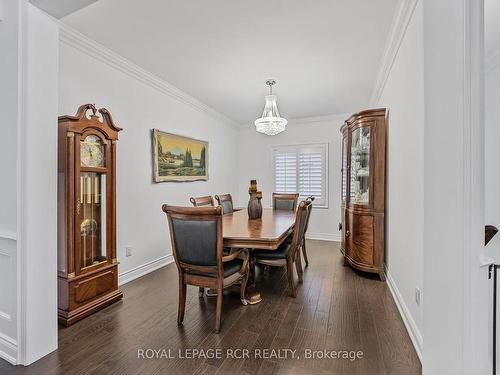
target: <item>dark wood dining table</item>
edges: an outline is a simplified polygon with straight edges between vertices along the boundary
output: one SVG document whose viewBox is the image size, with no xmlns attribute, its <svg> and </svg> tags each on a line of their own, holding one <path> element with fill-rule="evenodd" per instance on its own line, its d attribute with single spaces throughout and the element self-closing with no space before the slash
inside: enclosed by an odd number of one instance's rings
<svg viewBox="0 0 500 375">
<path fill-rule="evenodd" d="M 225 247 L 253 249 L 263 249 L 271 251 L 276 250 L 292 231 L 295 220 L 295 212 L 284 210 L 275 210 L 271 208 L 263 208 L 262 218 L 258 219 L 249 219 L 248 214 L 246 209 L 238 210 L 223 216 L 223 243 Z M 250 280 L 247 287 L 246 294 L 246 299 L 249 304 L 255 304 L 260 302 L 262 298 L 260 294 L 255 288 L 255 280 Z"/>
</svg>

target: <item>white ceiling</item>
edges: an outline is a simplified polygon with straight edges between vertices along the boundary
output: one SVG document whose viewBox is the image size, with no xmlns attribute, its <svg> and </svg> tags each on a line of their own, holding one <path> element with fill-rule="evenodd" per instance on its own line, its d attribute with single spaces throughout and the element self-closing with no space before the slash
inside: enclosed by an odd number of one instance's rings
<svg viewBox="0 0 500 375">
<path fill-rule="evenodd" d="M 485 0 L 484 4 L 485 8 L 485 54 L 487 58 L 495 54 L 500 53 L 500 0 Z"/>
<path fill-rule="evenodd" d="M 56 18 L 61 18 L 95 2 L 99 0 L 28 0 L 36 6 L 42 9 L 49 14 Z"/>
<path fill-rule="evenodd" d="M 61 19 L 67 24 L 210 106 L 241 124 L 252 122 L 261 115 L 267 90 L 265 78 L 277 78 L 275 89 L 281 114 L 284 118 L 294 118 L 353 112 L 367 107 L 398 0 L 211 0 L 101 0 Z"/>
</svg>

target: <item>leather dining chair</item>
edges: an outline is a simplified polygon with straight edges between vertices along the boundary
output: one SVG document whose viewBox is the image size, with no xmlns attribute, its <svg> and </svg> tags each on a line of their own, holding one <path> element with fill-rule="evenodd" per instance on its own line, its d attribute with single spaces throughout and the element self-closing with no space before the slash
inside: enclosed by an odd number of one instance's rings
<svg viewBox="0 0 500 375">
<path fill-rule="evenodd" d="M 215 195 L 215 198 L 217 202 L 223 209 L 223 214 L 226 214 L 233 213 L 234 210 L 232 197 L 231 194 L 224 194 L 222 195 Z"/>
<path fill-rule="evenodd" d="M 303 273 L 301 263 L 300 248 L 303 244 L 307 221 L 312 202 L 311 200 L 300 201 L 295 217 L 295 222 L 293 230 L 293 236 L 291 241 L 284 241 L 275 251 L 267 250 L 252 250 L 252 255 L 250 269 L 253 280 L 255 277 L 255 263 L 262 264 L 268 266 L 275 266 L 286 267 L 289 291 L 292 297 L 296 298 L 296 290 L 293 273 L 293 265 L 295 265 L 300 284 L 303 280 Z"/>
<path fill-rule="evenodd" d="M 192 197 L 191 196 L 190 201 L 194 207 L 204 207 L 209 206 L 214 207 L 214 201 L 211 195 L 207 196 L 197 197 Z M 202 297 L 205 293 L 205 289 L 201 286 L 199 289 L 199 296 Z M 217 295 L 214 293 L 210 293 L 210 290 L 207 294 L 207 296 L 211 297 L 215 297 Z"/>
<path fill-rule="evenodd" d="M 273 193 L 272 196 L 273 209 L 278 210 L 286 210 L 295 211 L 299 195 L 298 193 Z"/>
<path fill-rule="evenodd" d="M 315 199 L 315 197 L 314 196 L 310 196 L 305 199 L 311 201 L 311 205 L 309 209 L 306 221 L 306 225 L 303 239 L 302 246 L 302 253 L 304 258 L 305 266 L 306 267 L 307 267 L 309 263 L 307 255 L 305 233 L 307 233 L 310 217 L 312 210 L 312 204 Z"/>
<path fill-rule="evenodd" d="M 214 204 L 212 196 L 204 196 L 200 197 L 191 197 L 190 200 L 194 207 L 210 206 L 214 206 Z"/>
<path fill-rule="evenodd" d="M 179 282 L 179 298 L 177 324 L 182 325 L 184 318 L 186 299 L 186 285 L 192 285 L 204 288 L 211 288 L 217 291 L 215 332 L 220 333 L 223 295 L 223 289 L 241 281 L 240 292 L 241 302 L 246 306 L 245 291 L 249 273 L 249 260 L 248 251 L 243 249 L 223 257 L 222 214 L 222 207 L 180 207 L 163 205 L 162 210 L 166 213 L 168 222 L 174 258 L 178 270 Z"/>
</svg>

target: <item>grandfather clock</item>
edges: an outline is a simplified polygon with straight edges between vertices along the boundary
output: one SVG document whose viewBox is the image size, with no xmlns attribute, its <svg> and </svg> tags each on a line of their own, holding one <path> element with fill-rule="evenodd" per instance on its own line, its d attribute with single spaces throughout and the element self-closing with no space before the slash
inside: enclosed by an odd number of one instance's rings
<svg viewBox="0 0 500 375">
<path fill-rule="evenodd" d="M 118 287 L 118 263 L 116 257 L 116 199 L 115 195 L 116 175 L 116 145 L 120 128 L 115 125 L 109 112 L 103 108 L 98 110 L 91 103 L 80 106 L 75 116 L 60 116 L 58 122 L 58 276 L 58 318 L 60 323 L 67 326 L 122 298 L 122 294 Z"/>
</svg>

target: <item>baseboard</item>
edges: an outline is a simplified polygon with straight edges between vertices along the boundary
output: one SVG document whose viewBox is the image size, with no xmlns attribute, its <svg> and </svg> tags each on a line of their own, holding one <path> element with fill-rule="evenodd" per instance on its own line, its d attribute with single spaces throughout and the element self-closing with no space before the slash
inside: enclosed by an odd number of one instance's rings
<svg viewBox="0 0 500 375">
<path fill-rule="evenodd" d="M 423 339 L 421 334 L 400 293 L 394 280 L 386 267 L 385 271 L 387 284 L 395 302 L 404 323 L 411 340 L 415 348 L 418 358 L 422 364 L 422 357 Z"/>
<path fill-rule="evenodd" d="M 331 241 L 340 242 L 340 236 L 339 234 L 325 233 L 317 233 L 307 232 L 306 235 L 306 239 L 316 240 Z"/>
<path fill-rule="evenodd" d="M 118 284 L 121 285 L 125 284 L 147 274 L 167 265 L 173 262 L 174 260 L 172 255 L 166 255 L 155 260 L 151 261 L 119 274 L 118 279 Z"/>
<path fill-rule="evenodd" d="M 17 365 L 17 342 L 13 339 L 1 333 L 0 334 L 0 357 L 13 365 Z"/>
</svg>

